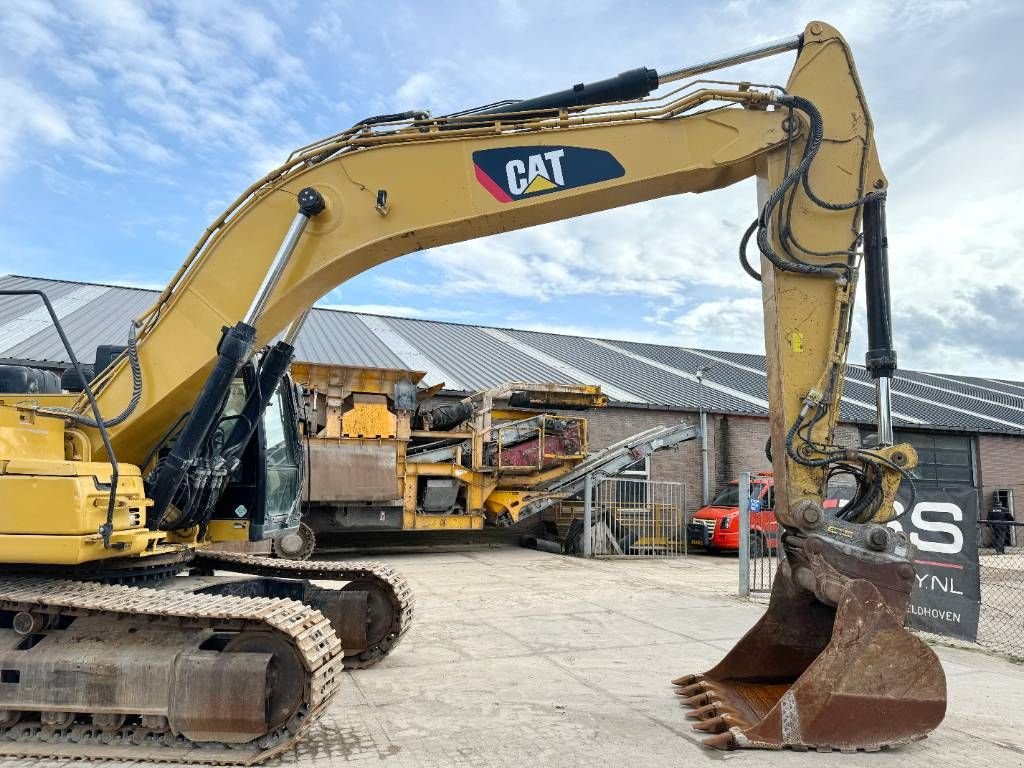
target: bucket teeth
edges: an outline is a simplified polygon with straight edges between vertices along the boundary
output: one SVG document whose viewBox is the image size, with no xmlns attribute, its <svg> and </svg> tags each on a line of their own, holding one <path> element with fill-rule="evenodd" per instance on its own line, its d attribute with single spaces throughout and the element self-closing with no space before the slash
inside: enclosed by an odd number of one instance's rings
<svg viewBox="0 0 1024 768">
<path fill-rule="evenodd" d="M 696 730 L 704 731 L 709 733 L 720 734 L 728 730 L 731 726 L 729 715 L 723 714 L 695 723 L 692 727 Z"/>
<path fill-rule="evenodd" d="M 900 562 L 854 561 L 824 539 L 813 538 L 822 552 L 829 552 L 834 562 L 823 555 L 801 566 L 828 579 L 838 590 L 828 605 L 793 581 L 789 572 L 781 571 L 775 580 L 768 611 L 722 660 L 706 673 L 678 677 L 674 682 L 688 722 L 708 746 L 720 749 L 787 749 L 805 751 L 827 745 L 838 751 L 873 750 L 926 735 L 941 722 L 946 710 L 946 683 L 940 661 L 927 644 L 904 628 L 905 601 L 909 599 L 909 589 L 883 592 L 871 580 L 888 585 Z M 846 576 L 843 567 L 865 576 L 855 578 Z M 892 675 L 897 660 L 905 675 Z M 815 549 L 810 546 L 796 560 Z"/>
<path fill-rule="evenodd" d="M 696 674 L 690 674 L 681 676 L 672 680 L 672 685 L 681 686 L 689 686 L 703 679 L 703 674 L 698 673 Z"/>
<path fill-rule="evenodd" d="M 722 712 L 721 703 L 716 701 L 694 709 L 686 713 L 686 719 L 703 720 L 708 719 L 716 716 Z"/>
<path fill-rule="evenodd" d="M 703 681 L 699 681 L 683 687 L 676 691 L 677 695 L 689 697 L 702 693 L 710 691 L 711 689 L 710 685 Z"/>
<path fill-rule="evenodd" d="M 706 692 L 686 698 L 681 701 L 682 704 L 691 707 L 701 707 L 711 703 L 712 699 L 709 693 Z"/>
<path fill-rule="evenodd" d="M 702 742 L 705 746 L 721 750 L 733 750 L 737 748 L 737 743 L 734 735 L 730 730 L 725 732 L 704 738 Z"/>
</svg>

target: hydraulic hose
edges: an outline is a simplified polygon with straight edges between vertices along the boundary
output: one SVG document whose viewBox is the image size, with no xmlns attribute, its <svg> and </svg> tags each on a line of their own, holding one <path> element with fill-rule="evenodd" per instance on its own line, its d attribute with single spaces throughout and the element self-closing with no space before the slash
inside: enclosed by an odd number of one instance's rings
<svg viewBox="0 0 1024 768">
<path fill-rule="evenodd" d="M 133 323 L 130 327 L 127 352 L 132 374 L 132 392 L 129 402 L 121 413 L 110 419 L 102 419 L 102 428 L 108 428 L 118 426 L 129 418 L 136 409 L 141 399 L 143 388 L 141 369 L 138 357 L 136 329 Z M 101 422 L 77 411 L 72 409 L 59 407 L 38 408 L 38 412 L 50 415 L 62 416 L 78 424 L 94 428 L 101 429 Z"/>
</svg>

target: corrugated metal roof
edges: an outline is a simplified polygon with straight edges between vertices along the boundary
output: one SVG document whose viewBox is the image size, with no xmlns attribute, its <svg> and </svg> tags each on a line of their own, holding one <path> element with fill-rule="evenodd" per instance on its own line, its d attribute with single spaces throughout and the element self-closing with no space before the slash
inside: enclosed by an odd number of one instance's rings
<svg viewBox="0 0 1024 768">
<path fill-rule="evenodd" d="M 343 362 L 353 366 L 379 368 L 403 368 L 403 361 L 364 324 L 357 315 L 349 313 L 317 310 L 311 312 L 296 343 L 296 358 L 306 362 L 327 364 Z"/>
<path fill-rule="evenodd" d="M 34 309 L 42 306 L 40 300 L 33 296 L 5 296 L 0 304 L 0 327 L 6 327 L 13 321 Z M 40 280 L 15 276 L 0 276 L 0 288 L 11 290 L 40 290 Z M 53 302 L 81 286 L 77 284 L 57 281 L 45 281 L 48 298 Z"/>
<path fill-rule="evenodd" d="M 406 339 L 456 377 L 464 389 L 482 390 L 512 381 L 533 381 L 567 383 L 578 383 L 556 369 L 523 354 L 473 326 L 428 321 L 390 318 L 386 321 Z"/>
<path fill-rule="evenodd" d="M 478 390 L 512 381 L 545 381 L 571 383 L 602 383 L 616 400 L 654 407 L 660 406 L 696 410 L 701 399 L 707 408 L 721 412 L 763 414 L 762 402 L 768 399 L 763 355 L 682 348 L 656 344 L 584 338 L 558 334 L 369 315 L 317 308 L 312 313 L 297 342 L 297 358 L 311 362 L 370 367 L 427 370 L 435 380 L 446 379 L 451 389 Z M 985 432 L 1024 432 L 1024 383 L 992 379 L 900 370 L 893 382 L 895 424 Z M 125 343 L 130 322 L 149 306 L 158 293 L 152 290 L 18 276 L 0 276 L 0 289 L 43 289 L 56 309 L 77 355 L 84 362 L 93 362 L 97 345 Z M 41 304 L 33 297 L 0 297 L 0 361 L 40 362 L 64 367 L 67 356 L 50 322 L 41 323 Z M 840 415 L 844 421 L 868 424 L 873 421 L 874 385 L 862 366 L 850 365 Z M 708 363 L 703 391 L 699 390 L 693 374 Z"/>
<path fill-rule="evenodd" d="M 583 338 L 530 331 L 506 331 L 511 335 L 555 357 L 566 360 L 579 369 L 598 377 L 609 380 L 615 385 L 642 396 L 645 403 L 690 409 L 697 409 L 701 396 L 706 408 L 735 412 L 760 412 L 757 407 L 746 401 L 706 387 L 700 394 L 696 383 Z"/>
<path fill-rule="evenodd" d="M 713 366 L 703 375 L 706 381 L 720 384 L 749 393 L 763 400 L 767 400 L 768 396 L 767 384 L 763 370 L 763 360 L 758 360 L 758 373 L 747 370 L 747 366 L 743 367 L 715 364 L 719 361 L 697 351 L 646 343 L 628 342 L 616 342 L 616 345 L 682 370 L 694 372 L 709 364 Z"/>
<path fill-rule="evenodd" d="M 0 289 L 43 290 L 51 301 L 74 351 L 82 362 L 93 363 L 97 346 L 104 344 L 126 344 L 130 322 L 152 304 L 158 292 L 145 289 L 8 276 L 0 276 Z M 34 296 L 20 297 L 0 296 L 0 358 L 44 362 L 59 365 L 69 363 L 66 352 L 40 300 Z M 41 317 L 43 322 L 32 322 Z"/>
</svg>

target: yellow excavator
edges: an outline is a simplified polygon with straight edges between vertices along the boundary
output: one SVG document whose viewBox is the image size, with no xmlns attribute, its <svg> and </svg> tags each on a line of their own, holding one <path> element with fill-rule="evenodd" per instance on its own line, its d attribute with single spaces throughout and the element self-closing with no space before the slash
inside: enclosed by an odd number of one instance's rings
<svg viewBox="0 0 1024 768">
<path fill-rule="evenodd" d="M 340 283 L 382 262 L 414 251 L 671 195 L 717 189 L 756 176 L 759 213 L 742 239 L 741 260 L 763 292 L 776 507 L 786 557 L 765 616 L 715 668 L 674 680 L 712 747 L 873 750 L 926 736 L 945 716 L 945 678 L 935 654 L 902 626 L 914 576 L 912 545 L 889 526 L 895 493 L 917 459 L 909 445 L 893 445 L 888 386 L 897 361 L 891 342 L 884 205 L 887 185 L 876 153 L 871 120 L 848 45 L 833 27 L 814 21 L 800 35 L 668 73 L 645 68 L 536 99 L 498 103 L 441 118 L 419 113 L 378 116 L 295 152 L 283 165 L 247 189 L 207 230 L 158 299 L 134 324 L 130 347 L 78 396 L 4 395 L 0 407 L 0 754 L 253 763 L 285 749 L 323 712 L 338 687 L 347 653 L 358 665 L 380 657 L 402 635 L 412 609 L 403 582 L 375 563 L 299 563 L 208 551 L 208 543 L 269 536 L 301 488 L 292 392 L 284 378 L 294 338 L 311 304 Z M 869 369 L 877 380 L 879 442 L 872 450 L 837 446 L 833 440 L 860 266 L 866 273 Z M 793 50 L 796 62 L 786 86 L 709 80 L 715 69 Z M 854 476 L 859 492 L 840 509 L 823 508 L 826 479 L 839 471 Z M 343 651 L 339 637 L 354 636 L 362 652 Z M 759 268 L 746 255 L 751 239 L 760 253 Z"/>
</svg>

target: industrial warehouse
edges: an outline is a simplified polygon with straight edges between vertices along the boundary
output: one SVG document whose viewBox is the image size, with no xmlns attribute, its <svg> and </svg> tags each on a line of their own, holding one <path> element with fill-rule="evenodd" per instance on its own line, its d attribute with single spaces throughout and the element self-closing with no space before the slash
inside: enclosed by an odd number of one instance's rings
<svg viewBox="0 0 1024 768">
<path fill-rule="evenodd" d="M 560 569 L 557 584 L 544 575 L 548 554 L 492 545 L 423 555 L 391 554 L 387 559 L 408 574 L 427 618 L 416 636 L 439 651 L 407 658 L 401 653 L 375 672 L 374 684 L 363 683 L 364 697 L 335 728 L 317 732 L 296 753 L 301 765 L 314 765 L 328 757 L 383 759 L 416 733 L 412 764 L 458 764 L 467 751 L 448 740 L 379 724 L 382 710 L 398 691 L 421 691 L 421 716 L 429 720 L 478 706 L 460 674 L 440 688 L 426 683 L 458 662 L 467 672 L 520 653 L 524 672 L 514 664 L 497 675 L 524 675 L 539 702 L 548 702 L 558 720 L 540 712 L 530 717 L 571 742 L 593 719 L 585 710 L 565 716 L 561 697 L 566 690 L 590 706 L 621 708 L 624 692 L 611 674 L 618 645 L 644 635 L 652 644 L 637 650 L 652 662 L 641 679 L 650 691 L 625 708 L 629 730 L 653 740 L 643 753 L 652 763 L 668 759 L 668 744 L 654 735 L 675 717 L 652 692 L 665 681 L 652 673 L 679 658 L 712 660 L 722 632 L 741 631 L 753 620 L 746 606 L 719 607 L 723 590 L 735 589 L 736 558 L 668 557 L 655 572 L 615 559 L 615 571 Z M 305 381 L 311 371 L 354 370 L 418 377 L 417 387 L 435 404 L 456 403 L 515 381 L 601 388 L 607 406 L 586 408 L 590 451 L 599 454 L 634 435 L 707 421 L 707 442 L 688 438 L 623 466 L 610 481 L 617 513 L 628 518 L 639 494 L 648 503 L 666 487 L 677 487 L 684 519 L 742 474 L 769 470 L 766 374 L 764 356 L 392 317 L 314 308 L 297 339 L 293 375 Z M 1024 384 L 900 370 L 894 381 L 893 416 L 899 440 L 910 442 L 918 452 L 917 484 L 920 489 L 958 487 L 981 499 L 981 511 L 1000 500 L 1012 509 L 1024 443 Z M 0 290 L 44 291 L 81 364 L 94 365 L 97 348 L 124 346 L 130 324 L 154 302 L 156 290 L 9 275 L 0 277 Z M 0 302 L 0 364 L 66 372 L 70 362 L 52 323 L 31 295 Z M 973 617 L 978 642 L 998 650 L 1019 653 L 1020 637 L 1004 619 L 1020 615 L 1019 570 L 1002 570 L 985 555 L 981 618 Z M 836 440 L 847 445 L 870 444 L 874 431 L 871 380 L 863 368 L 850 365 Z M 962 625 L 961 603 L 926 605 L 913 601 L 907 615 L 925 628 Z M 494 755 L 510 747 L 489 729 L 462 730 L 486 764 L 505 765 Z M 741 578 L 740 595 L 767 591 L 778 564 L 766 557 Z M 495 580 L 514 582 L 531 596 L 498 596 L 488 584 Z M 970 668 L 970 652 L 945 649 L 942 658 Z M 613 742 L 597 741 L 591 760 L 619 753 Z M 634 595 L 624 603 L 616 594 L 626 578 Z M 927 751 L 911 753 L 909 765 L 927 764 Z M 370 533 L 357 540 L 363 547 L 388 538 Z M 693 624 L 697 615 L 715 615 L 715 625 Z M 442 596 L 454 589 L 462 596 L 450 608 Z M 503 639 L 482 644 L 481 627 Z M 970 746 L 946 739 L 943 748 L 956 751 Z M 564 764 L 568 754 L 554 750 L 551 764 Z M 574 746 L 571 755 L 590 754 L 589 749 Z M 939 590 L 962 589 L 951 581 Z M 958 702 L 968 693 L 957 684 Z"/>
<path fill-rule="evenodd" d="M 920 768 L 942 759 L 1009 767 L 1024 755 L 1024 517 L 1024 358 L 1015 219 L 1024 171 L 1014 145 L 1019 106 L 1002 92 L 1024 15 L 1014 6 L 835 4 L 849 38 L 796 3 L 646 3 L 642 14 L 618 0 L 586 7 L 515 0 L 490 6 L 398 4 L 165 3 L 0 3 L 0 91 L 9 103 L 0 145 L 0 559 L 0 765 L 349 765 L 499 768 L 658 768 L 734 759 L 767 766 L 869 767 L 880 759 Z M 973 163 L 983 146 L 998 162 Z"/>
<path fill-rule="evenodd" d="M 769 436 L 765 363 L 762 355 L 689 349 L 641 343 L 314 309 L 296 344 L 296 360 L 312 364 L 426 372 L 421 387 L 445 384 L 438 397 L 457 398 L 512 382 L 549 382 L 598 385 L 610 401 L 609 407 L 588 412 L 591 448 L 597 450 L 650 427 L 674 425 L 681 420 L 697 422 L 701 404 L 708 415 L 708 486 L 712 495 L 741 472 L 771 469 L 764 450 Z M 1024 490 L 1024 383 L 901 370 L 894 379 L 893 418 L 900 440 L 910 442 L 918 452 L 917 483 L 976 488 L 983 514 L 997 497 L 1010 508 Z M 125 345 L 130 323 L 154 302 L 158 291 L 8 275 L 0 278 L 0 289 L 43 290 L 50 297 L 80 361 L 91 364 L 99 345 Z M 23 364 L 63 371 L 70 365 L 55 330 L 29 297 L 0 305 L 0 363 Z M 687 509 L 695 510 L 704 502 L 700 441 L 689 441 L 629 468 L 630 476 L 685 483 Z M 862 366 L 848 366 L 837 439 L 843 445 L 862 445 L 873 433 L 873 383 Z"/>
</svg>

